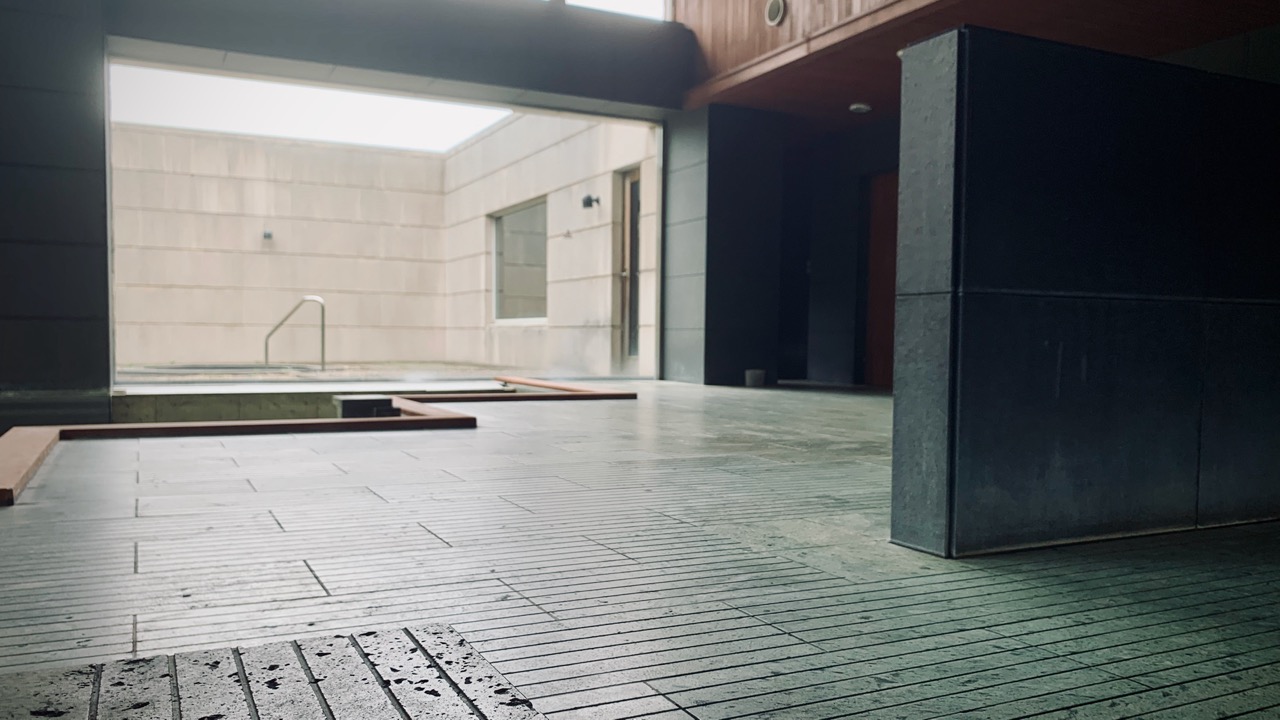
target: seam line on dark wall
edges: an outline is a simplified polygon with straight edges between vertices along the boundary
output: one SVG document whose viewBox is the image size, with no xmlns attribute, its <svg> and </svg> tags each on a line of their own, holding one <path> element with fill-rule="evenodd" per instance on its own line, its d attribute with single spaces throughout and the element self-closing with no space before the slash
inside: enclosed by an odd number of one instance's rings
<svg viewBox="0 0 1280 720">
<path fill-rule="evenodd" d="M 41 163 L 13 161 L 0 162 L 0 168 L 7 167 L 52 171 L 59 171 L 93 173 L 98 175 L 107 173 L 110 169 L 104 166 L 96 167 L 81 164 Z M 106 199 L 105 194 L 103 198 L 105 207 Z"/>
<path fill-rule="evenodd" d="M 1010 297 L 1022 297 L 1052 300 L 1079 300 L 1141 303 L 1146 302 L 1156 302 L 1168 304 L 1244 305 L 1268 307 L 1280 305 L 1280 299 L 1262 298 L 1232 298 L 1168 295 L 1038 290 L 971 288 L 957 288 L 955 292 L 959 295 Z M 944 294 L 944 292 L 899 293 L 903 296 L 920 296 Z"/>
<path fill-rule="evenodd" d="M 105 238 L 98 240 L 84 240 L 68 239 L 47 235 L 31 235 L 20 237 L 6 234 L 0 234 L 0 244 L 9 245 L 32 245 L 44 248 L 85 248 L 99 250 L 104 252 L 109 249 Z"/>
<path fill-rule="evenodd" d="M 92 315 L 73 315 L 61 314 L 27 315 L 0 313 L 0 317 L 10 321 L 20 321 L 24 322 L 35 321 L 43 322 L 48 321 L 83 323 L 92 323 L 97 324 L 110 322 L 105 315 L 98 316 Z"/>
<path fill-rule="evenodd" d="M 0 83 L 0 89 L 26 91 L 47 94 L 63 95 L 67 96 L 97 98 L 99 95 L 98 89 L 88 90 L 72 90 L 44 85 L 39 86 L 35 85 L 18 84 L 9 82 L 11 83 Z"/>
</svg>

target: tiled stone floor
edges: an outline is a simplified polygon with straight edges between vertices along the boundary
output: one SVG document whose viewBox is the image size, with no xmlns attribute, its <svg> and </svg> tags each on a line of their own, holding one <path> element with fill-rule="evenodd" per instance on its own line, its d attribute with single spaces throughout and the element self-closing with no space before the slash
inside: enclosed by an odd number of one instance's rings
<svg viewBox="0 0 1280 720">
<path fill-rule="evenodd" d="M 527 699 L 503 679 L 457 632 L 442 624 L 423 627 L 371 630 L 349 635 L 326 636 L 238 649 L 206 650 L 93 664 L 70 669 L 55 668 L 0 674 L 0 719 L 63 718 L 70 720 L 264 720 L 544 720 Z"/>
<path fill-rule="evenodd" d="M 939 560 L 887 544 L 890 398 L 873 396 L 638 383 L 640 401 L 471 405 L 481 429 L 363 435 L 75 442 L 61 444 L 17 506 L 0 510 L 0 672 L 168 652 L 256 645 L 296 637 L 437 622 L 452 624 L 551 718 L 829 718 L 840 717 L 1280 718 L 1280 527 L 1271 524 L 956 561 Z"/>
</svg>

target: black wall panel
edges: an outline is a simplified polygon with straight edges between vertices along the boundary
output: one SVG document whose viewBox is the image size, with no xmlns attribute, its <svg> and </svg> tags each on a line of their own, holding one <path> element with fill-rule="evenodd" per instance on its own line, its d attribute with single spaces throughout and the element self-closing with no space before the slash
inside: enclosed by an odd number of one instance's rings
<svg viewBox="0 0 1280 720">
<path fill-rule="evenodd" d="M 56 2 L 6 2 L 0 5 L 0 433 L 10 425 L 40 422 L 99 422 L 108 419 L 110 368 L 108 216 L 106 175 L 105 56 L 101 6 L 99 0 L 60 0 Z"/>
<path fill-rule="evenodd" d="M 706 306 L 706 371 L 704 381 L 709 384 L 742 385 L 747 369 L 765 369 L 769 381 L 776 381 L 779 346 L 777 329 L 780 298 L 779 256 L 783 229 L 786 119 L 773 113 L 726 106 L 711 106 L 709 123 Z"/>
<path fill-rule="evenodd" d="M 968 27 L 909 49 L 904 58 L 899 311 L 933 292 L 957 308 L 949 327 L 926 327 L 909 311 L 898 322 L 899 389 L 895 410 L 894 540 L 940 554 L 972 554 L 1024 546 L 1280 517 L 1280 243 L 1280 86 L 1271 85 Z M 943 464 L 900 462 L 896 454 L 913 445 L 936 449 L 940 433 L 951 447 Z M 936 523 L 938 497 L 948 498 L 943 542 L 917 519 Z M 940 343 L 904 336 L 921 332 L 948 333 L 948 363 L 937 361 Z M 943 383 L 950 393 L 945 413 L 938 411 Z M 903 392 L 908 381 L 933 391 Z"/>
<path fill-rule="evenodd" d="M 1199 522 L 1203 525 L 1223 524 L 1250 520 L 1280 518 L 1280 305 L 1247 305 L 1226 303 L 1209 305 L 1205 310 L 1206 325 L 1205 368 L 1199 495 Z"/>
<path fill-rule="evenodd" d="M 952 510 L 951 505 L 951 483 L 954 433 L 953 388 L 955 371 L 954 354 L 954 298 L 947 293 L 899 295 L 895 305 L 895 373 L 890 537 L 896 543 L 939 555 L 951 555 Z"/>
<path fill-rule="evenodd" d="M 1197 297 L 1203 292 L 1201 237 L 1188 214 L 1199 206 L 1205 159 L 1196 149 L 1206 131 L 1205 90 L 1201 74 L 1161 63 L 1145 62 L 1025 38 L 973 30 L 967 31 L 963 143 L 964 260 L 960 280 L 961 289 Z"/>
<path fill-rule="evenodd" d="M 663 379 L 723 385 L 742 385 L 747 369 L 765 369 L 769 380 L 776 380 L 779 353 L 780 257 L 786 194 L 784 190 L 784 118 L 767 112 L 715 105 L 703 110 L 670 114 L 665 130 L 665 236 L 663 256 Z"/>
<path fill-rule="evenodd" d="M 954 552 L 958 554 L 1090 537 L 1196 526 L 1196 514 L 1201 355 L 1200 307 L 1193 303 L 1155 303 L 1138 301 L 975 294 L 960 299 L 960 314 L 954 494 Z"/>
<path fill-rule="evenodd" d="M 1206 297 L 1210 298 L 1280 302 L 1280 164 L 1280 85 L 1226 77 L 1204 75 L 1209 81 L 1203 99 L 1214 119 L 1192 150 L 1202 158 L 1200 195 L 1186 212 L 1202 239 Z"/>
<path fill-rule="evenodd" d="M 809 271 L 807 379 L 817 382 L 851 385 L 855 383 L 862 345 L 859 319 L 863 297 L 864 283 L 859 282 L 865 259 L 865 233 L 860 226 L 866 210 L 859 176 L 853 172 L 849 162 L 851 153 L 846 143 L 829 143 L 820 147 L 810 166 L 812 184 L 805 202 L 797 205 L 790 211 L 804 214 L 809 220 Z"/>
</svg>

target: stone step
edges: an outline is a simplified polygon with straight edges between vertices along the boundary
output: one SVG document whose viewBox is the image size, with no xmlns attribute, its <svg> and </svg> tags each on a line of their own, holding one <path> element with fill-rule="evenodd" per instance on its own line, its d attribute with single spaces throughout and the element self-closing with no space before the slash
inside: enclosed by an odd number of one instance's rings
<svg viewBox="0 0 1280 720">
<path fill-rule="evenodd" d="M 77 668 L 0 675 L 0 720 L 62 718 L 69 720 L 260 720 L 534 720 L 544 717 L 455 631 L 446 625 L 427 626 L 304 639 L 268 645 L 139 658 Z"/>
</svg>

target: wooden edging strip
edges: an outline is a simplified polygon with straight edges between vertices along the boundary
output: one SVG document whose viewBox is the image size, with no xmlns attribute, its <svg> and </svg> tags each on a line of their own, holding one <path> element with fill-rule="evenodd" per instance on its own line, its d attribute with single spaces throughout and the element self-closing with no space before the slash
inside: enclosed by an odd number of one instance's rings
<svg viewBox="0 0 1280 720">
<path fill-rule="evenodd" d="M 552 393 L 541 393 L 524 397 L 523 399 L 562 400 L 574 400 L 585 399 L 608 400 L 637 399 L 637 392 L 626 392 L 598 390 L 588 387 L 559 382 L 555 382 L 512 376 L 498 376 L 495 380 L 512 385 L 519 385 L 557 391 Z"/>
<path fill-rule="evenodd" d="M 360 418 L 326 418 L 283 420 L 232 421 L 166 423 L 131 423 L 67 426 L 61 428 L 60 438 L 65 440 L 211 436 L 304 433 L 377 431 L 446 428 L 476 428 L 476 418 L 465 414 L 442 411 L 430 416 L 412 417 Z"/>
<path fill-rule="evenodd" d="M 536 393 L 474 394 L 439 395 L 403 395 L 395 396 L 418 402 L 453 403 L 482 402 L 559 401 L 604 400 L 630 400 L 638 398 L 636 393 L 620 392 L 540 392 Z"/>
<path fill-rule="evenodd" d="M 500 376 L 493 379 L 511 385 L 520 385 L 552 391 L 533 393 L 517 393 L 506 391 L 498 393 L 462 393 L 402 394 L 394 396 L 418 403 L 510 402 L 529 401 L 624 400 L 632 400 L 638 397 L 637 392 L 609 391 L 562 383 L 511 376 Z"/>
<path fill-rule="evenodd" d="M 454 417 L 472 417 L 432 406 L 403 396 L 391 396 L 393 406 L 401 411 L 402 415 L 418 419 L 428 419 Z"/>
<path fill-rule="evenodd" d="M 49 453 L 59 440 L 58 427 L 15 427 L 0 436 L 0 506 L 13 505 L 16 499 L 39 468 Z"/>
<path fill-rule="evenodd" d="M 513 376 L 499 376 L 494 378 L 497 381 L 514 385 L 521 385 L 570 393 L 593 393 L 597 391 L 590 388 L 560 382 L 556 382 Z"/>
</svg>

